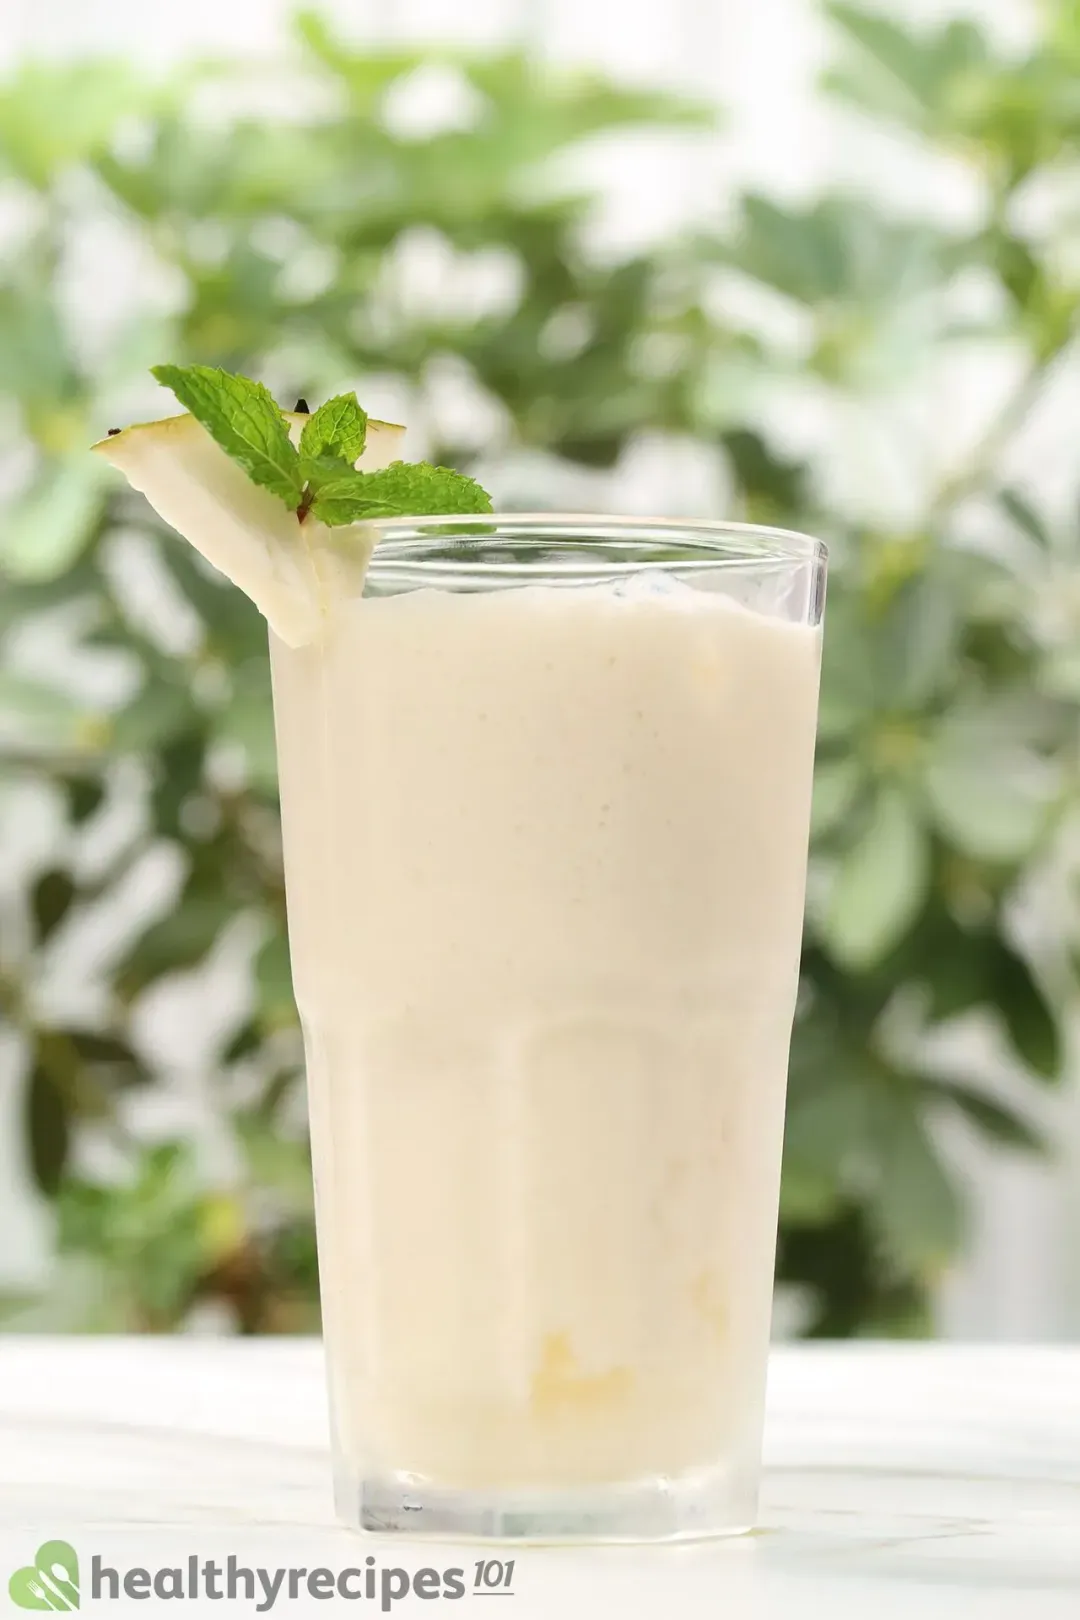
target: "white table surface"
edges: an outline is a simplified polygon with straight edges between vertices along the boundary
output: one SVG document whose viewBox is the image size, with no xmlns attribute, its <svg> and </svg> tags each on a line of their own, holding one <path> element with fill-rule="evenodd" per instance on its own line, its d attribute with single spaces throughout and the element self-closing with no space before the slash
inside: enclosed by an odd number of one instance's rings
<svg viewBox="0 0 1080 1620">
<path fill-rule="evenodd" d="M 772 1357 L 761 1530 L 748 1538 L 670 1548 L 517 1549 L 512 1620 L 637 1620 L 642 1617 L 730 1620 L 891 1620 L 1080 1618 L 1080 1349 L 859 1346 L 779 1348 Z M 0 1602 L 9 1572 L 30 1559 L 41 1540 L 62 1536 L 75 1546 L 81 1560 L 84 1612 L 129 1614 L 132 1600 L 89 1602 L 88 1573 L 93 1553 L 113 1568 L 186 1566 L 189 1556 L 257 1565 L 344 1568 L 374 1552 L 380 1566 L 473 1568 L 481 1548 L 356 1535 L 335 1526 L 331 1505 L 321 1349 L 312 1341 L 41 1339 L 0 1337 Z M 379 1614 L 380 1602 L 319 1602 L 305 1592 L 294 1602 L 279 1597 L 272 1613 Z M 393 1614 L 466 1617 L 480 1600 L 470 1592 L 460 1604 L 409 1597 L 393 1604 Z M 256 1613 L 254 1601 L 185 1601 L 180 1612 Z"/>
</svg>

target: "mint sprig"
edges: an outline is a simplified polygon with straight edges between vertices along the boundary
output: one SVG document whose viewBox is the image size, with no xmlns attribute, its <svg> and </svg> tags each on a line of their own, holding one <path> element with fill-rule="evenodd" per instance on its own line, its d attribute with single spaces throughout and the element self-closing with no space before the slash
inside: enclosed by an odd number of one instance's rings
<svg viewBox="0 0 1080 1620">
<path fill-rule="evenodd" d="M 375 472 L 360 472 L 354 466 L 366 443 L 368 419 L 353 393 L 340 395 L 324 403 L 305 421 L 298 448 L 291 439 L 288 421 L 264 385 L 213 367 L 160 365 L 151 370 L 254 482 L 282 499 L 302 522 L 309 516 L 328 526 L 342 526 L 369 519 L 421 515 L 490 513 L 492 500 L 476 481 L 449 468 L 399 461 Z"/>
</svg>

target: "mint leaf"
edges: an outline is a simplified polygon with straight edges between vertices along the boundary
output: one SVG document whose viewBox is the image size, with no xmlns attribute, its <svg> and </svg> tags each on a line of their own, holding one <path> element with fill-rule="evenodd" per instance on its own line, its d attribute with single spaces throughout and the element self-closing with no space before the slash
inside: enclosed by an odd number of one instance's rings
<svg viewBox="0 0 1080 1620">
<path fill-rule="evenodd" d="M 312 516 L 329 526 L 338 526 L 370 518 L 429 515 L 486 513 L 492 510 L 490 497 L 475 480 L 453 470 L 424 463 L 413 464 L 397 461 L 376 472 L 366 473 L 352 471 L 327 480 L 317 489 L 311 506 Z"/>
<path fill-rule="evenodd" d="M 310 509 L 317 520 L 330 527 L 348 525 L 354 522 L 377 517 L 394 517 L 403 515 L 403 509 L 365 492 L 355 480 L 369 475 L 353 474 L 326 482 L 315 494 Z"/>
<path fill-rule="evenodd" d="M 262 384 L 207 366 L 158 365 L 150 369 L 157 380 L 171 389 L 181 404 L 196 418 L 228 455 L 242 466 L 252 480 L 296 509 L 301 499 L 302 485 L 299 454 L 290 439 L 287 425 L 272 395 Z"/>
<path fill-rule="evenodd" d="M 311 498 L 329 483 L 340 480 L 347 482 L 354 478 L 354 470 L 351 463 L 334 454 L 324 454 L 317 456 L 300 455 L 300 474 L 305 490 L 305 504 L 309 506 Z"/>
<path fill-rule="evenodd" d="M 336 456 L 351 466 L 361 455 L 366 439 L 367 415 L 359 405 L 354 392 L 337 396 L 325 402 L 305 421 L 300 442 L 301 457 L 317 458 L 326 455 Z"/>
</svg>

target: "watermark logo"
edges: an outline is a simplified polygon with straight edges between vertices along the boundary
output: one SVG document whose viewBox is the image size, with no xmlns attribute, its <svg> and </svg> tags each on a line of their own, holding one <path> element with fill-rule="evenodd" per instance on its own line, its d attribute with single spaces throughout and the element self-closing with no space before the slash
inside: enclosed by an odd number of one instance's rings
<svg viewBox="0 0 1080 1620">
<path fill-rule="evenodd" d="M 472 1566 L 426 1567 L 415 1570 L 381 1564 L 373 1553 L 365 1556 L 362 1565 L 335 1570 L 321 1566 L 264 1567 L 243 1565 L 234 1553 L 221 1562 L 192 1553 L 171 1565 L 154 1569 L 140 1566 L 123 1569 L 106 1564 L 96 1552 L 89 1557 L 86 1595 L 90 1602 L 158 1599 L 212 1599 L 243 1600 L 260 1616 L 273 1609 L 279 1597 L 288 1604 L 304 1597 L 358 1601 L 386 1615 L 408 1597 L 455 1602 L 468 1597 L 514 1597 L 515 1560 L 478 1558 Z M 63 1540 L 47 1540 L 38 1548 L 33 1563 L 15 1571 L 9 1582 L 10 1598 L 22 1610 L 56 1611 L 80 1609 L 80 1565 L 75 1549 Z"/>
<path fill-rule="evenodd" d="M 16 1570 L 9 1580 L 9 1593 L 13 1602 L 22 1609 L 56 1611 L 80 1609 L 79 1564 L 74 1547 L 62 1540 L 48 1540 L 38 1548 L 33 1563 Z"/>
</svg>

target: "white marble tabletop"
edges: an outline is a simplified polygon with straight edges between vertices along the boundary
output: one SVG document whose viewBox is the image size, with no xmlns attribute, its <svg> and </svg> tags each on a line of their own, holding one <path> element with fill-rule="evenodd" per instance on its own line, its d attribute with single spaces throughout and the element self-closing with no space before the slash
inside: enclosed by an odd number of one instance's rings
<svg viewBox="0 0 1080 1620">
<path fill-rule="evenodd" d="M 516 1549 L 512 1587 L 514 1620 L 692 1620 L 799 1620 L 820 1615 L 833 1620 L 968 1620 L 1080 1620 L 1080 1348 L 1007 1349 L 918 1346 L 778 1348 L 771 1365 L 761 1529 L 751 1537 L 671 1548 Z M 84 1608 L 98 1615 L 127 1610 L 132 1599 L 90 1593 L 92 1559 L 123 1574 L 134 1568 L 188 1570 L 190 1558 L 251 1566 L 343 1569 L 374 1553 L 379 1571 L 397 1569 L 388 1589 L 424 1567 L 473 1569 L 482 1548 L 353 1535 L 332 1518 L 321 1350 L 312 1341 L 37 1339 L 0 1338 L 0 1585 L 49 1538 L 67 1539 L 79 1555 Z M 411 1592 L 388 1602 L 393 1614 L 447 1614 L 447 1597 L 434 1601 Z M 272 1612 L 327 1611 L 300 1579 L 294 1602 L 282 1587 Z M 242 1587 L 227 1611 L 256 1614 Z M 183 1605 L 222 1613 L 205 1594 Z M 389 1612 L 362 1594 L 359 1612 Z M 480 1598 L 469 1588 L 459 1611 L 466 1614 Z"/>
</svg>

